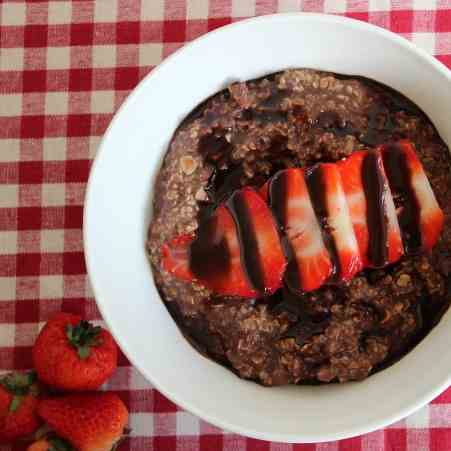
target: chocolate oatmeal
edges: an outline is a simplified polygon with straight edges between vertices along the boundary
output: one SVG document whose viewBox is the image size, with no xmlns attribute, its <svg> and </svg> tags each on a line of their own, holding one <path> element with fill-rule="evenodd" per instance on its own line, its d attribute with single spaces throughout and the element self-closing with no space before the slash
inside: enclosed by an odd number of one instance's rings
<svg viewBox="0 0 451 451">
<path fill-rule="evenodd" d="M 147 246 L 156 284 L 169 311 L 188 340 L 204 354 L 234 371 L 238 376 L 269 385 L 360 380 L 385 367 L 401 357 L 420 341 L 441 318 L 451 300 L 451 161 L 448 149 L 425 114 L 407 98 L 387 87 L 368 79 L 297 68 L 251 81 L 233 84 L 202 103 L 181 124 L 174 135 L 156 183 L 152 220 Z M 413 143 L 438 201 L 445 215 L 445 224 L 439 240 L 430 252 L 408 253 L 396 262 L 377 269 L 364 269 L 347 283 L 325 284 L 318 289 L 300 294 L 285 285 L 269 296 L 248 298 L 216 295 L 200 284 L 179 280 L 161 267 L 162 244 L 176 236 L 196 232 L 205 219 L 236 190 L 245 186 L 259 188 L 281 169 L 296 167 L 305 168 L 320 162 L 336 162 L 360 150 L 394 142 L 405 138 Z M 396 209 L 403 199 L 394 198 Z"/>
</svg>

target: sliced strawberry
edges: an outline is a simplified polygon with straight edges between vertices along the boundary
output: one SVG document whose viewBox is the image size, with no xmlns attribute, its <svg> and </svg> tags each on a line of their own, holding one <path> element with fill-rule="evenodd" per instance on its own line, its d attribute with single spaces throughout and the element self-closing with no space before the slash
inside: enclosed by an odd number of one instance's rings
<svg viewBox="0 0 451 451">
<path fill-rule="evenodd" d="M 361 256 L 363 267 L 380 267 L 398 260 L 403 255 L 403 248 L 401 236 L 393 202 L 387 178 L 384 169 L 380 153 L 373 151 L 362 151 L 353 153 L 348 159 L 339 161 L 338 165 L 349 210 Z M 369 217 L 373 223 L 368 224 Z"/>
<path fill-rule="evenodd" d="M 415 252 L 421 249 L 430 251 L 436 243 L 443 227 L 444 217 L 427 177 L 411 142 L 404 139 L 394 144 L 385 145 L 381 149 L 386 173 L 389 180 L 391 189 L 394 195 L 401 198 L 402 202 L 398 209 L 398 219 L 405 244 L 408 252 Z"/>
<path fill-rule="evenodd" d="M 354 231 L 357 241 L 362 261 L 363 266 L 368 266 L 370 263 L 368 257 L 368 253 L 369 235 L 367 221 L 367 203 L 364 190 L 362 178 L 362 163 L 368 152 L 364 151 L 354 153 L 348 158 L 337 163 L 339 169 L 349 211 Z"/>
<path fill-rule="evenodd" d="M 279 236 L 277 225 L 270 210 L 260 194 L 251 188 L 247 187 L 234 193 L 225 204 L 232 215 L 236 225 L 241 249 L 241 262 L 248 279 L 256 291 L 261 295 L 270 294 L 280 287 L 286 264 Z"/>
<path fill-rule="evenodd" d="M 320 287 L 332 274 L 332 263 L 322 237 L 322 233 L 313 209 L 305 181 L 304 171 L 300 169 L 288 169 L 279 172 L 273 177 L 269 185 L 270 195 L 270 204 L 288 240 L 285 251 L 288 259 L 288 264 L 285 275 L 285 281 L 292 290 L 300 292 L 312 291 Z M 261 191 L 266 198 L 268 195 L 268 189 L 263 187 Z"/>
<path fill-rule="evenodd" d="M 329 249 L 332 253 L 331 257 L 333 262 L 337 268 L 337 272 L 336 276 L 339 280 L 348 281 L 358 272 L 363 268 L 363 266 L 357 242 L 349 212 L 339 170 L 337 164 L 325 163 L 313 167 L 308 176 L 308 185 L 310 194 L 317 216 L 323 219 L 325 232 L 331 236 L 332 242 Z"/>
<path fill-rule="evenodd" d="M 184 235 L 177 237 L 163 245 L 162 254 L 162 267 L 180 280 L 191 281 L 198 281 L 217 294 L 229 296 L 252 297 L 258 293 L 250 284 L 241 266 L 240 246 L 234 221 L 231 215 L 224 205 L 220 205 L 215 211 L 213 215 L 200 226 L 195 237 L 191 235 Z"/>
<path fill-rule="evenodd" d="M 190 249 L 190 265 L 191 269 L 198 279 L 210 289 L 216 293 L 224 295 L 247 297 L 254 297 L 258 293 L 251 285 L 242 267 L 241 249 L 236 225 L 232 216 L 226 207 L 222 203 L 216 210 L 212 217 L 200 226 L 196 237 Z"/>
<path fill-rule="evenodd" d="M 420 210 L 420 221 L 422 244 L 423 249 L 427 250 L 431 250 L 436 243 L 442 230 L 444 221 L 444 215 L 435 197 L 434 193 L 420 161 L 417 156 L 414 147 L 409 141 L 404 140 L 399 143 L 404 150 L 407 159 L 407 163 L 411 173 L 411 182 L 413 191 L 415 194 Z"/>
</svg>

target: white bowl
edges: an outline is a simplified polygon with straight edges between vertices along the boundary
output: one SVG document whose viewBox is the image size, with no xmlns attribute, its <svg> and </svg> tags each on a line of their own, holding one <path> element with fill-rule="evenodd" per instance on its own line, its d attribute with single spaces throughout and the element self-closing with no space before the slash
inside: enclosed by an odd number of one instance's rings
<svg viewBox="0 0 451 451">
<path fill-rule="evenodd" d="M 401 419 L 431 400 L 451 384 L 451 311 L 447 313 L 438 326 L 410 353 L 394 365 L 362 382 L 321 386 L 296 386 L 267 388 L 240 379 L 228 370 L 202 356 L 186 342 L 159 297 L 145 253 L 145 241 L 150 218 L 153 183 L 162 158 L 174 130 L 183 117 L 201 101 L 234 80 L 245 80 L 290 67 L 307 67 L 373 78 L 398 90 L 417 103 L 430 117 L 444 140 L 451 146 L 451 76 L 449 71 L 433 58 L 396 35 L 365 23 L 339 17 L 313 14 L 283 14 L 256 18 L 236 23 L 207 34 L 186 46 L 167 59 L 140 83 L 118 112 L 104 137 L 91 172 L 85 203 L 84 240 L 88 270 L 98 305 L 121 348 L 133 364 L 165 395 L 179 405 L 220 427 L 252 437 L 283 442 L 312 442 L 334 440 L 365 433 Z"/>
</svg>

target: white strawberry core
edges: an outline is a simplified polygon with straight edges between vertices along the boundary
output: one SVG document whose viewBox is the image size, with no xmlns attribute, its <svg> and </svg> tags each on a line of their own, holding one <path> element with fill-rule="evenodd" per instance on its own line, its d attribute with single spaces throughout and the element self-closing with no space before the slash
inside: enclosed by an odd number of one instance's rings
<svg viewBox="0 0 451 451">
<path fill-rule="evenodd" d="M 414 191 L 419 204 L 420 209 L 420 213 L 421 219 L 426 221 L 432 215 L 440 208 L 436 200 L 435 196 L 431 187 L 429 181 L 423 171 L 416 171 L 415 175 L 412 178 L 412 187 Z"/>
<path fill-rule="evenodd" d="M 296 242 L 295 250 L 297 258 L 304 258 L 314 256 L 321 252 L 324 248 L 321 231 L 309 198 L 293 198 L 288 200 L 287 205 L 287 222 L 286 233 L 291 242 Z"/>
<path fill-rule="evenodd" d="M 331 232 L 334 236 L 336 245 L 338 249 L 352 251 L 350 252 L 358 254 L 358 246 L 345 197 L 343 192 L 341 190 L 330 195 L 327 201 L 329 206 L 328 219 L 328 224 L 331 228 Z"/>
</svg>

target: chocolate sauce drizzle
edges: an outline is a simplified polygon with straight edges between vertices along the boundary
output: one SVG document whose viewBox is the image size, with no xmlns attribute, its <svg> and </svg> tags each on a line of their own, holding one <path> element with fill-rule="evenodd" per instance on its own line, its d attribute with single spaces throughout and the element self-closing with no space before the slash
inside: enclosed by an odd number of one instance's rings
<svg viewBox="0 0 451 451">
<path fill-rule="evenodd" d="M 368 255 L 369 259 L 375 267 L 382 267 L 388 262 L 388 244 L 387 240 L 388 234 L 388 222 L 386 214 L 385 196 L 386 190 L 384 178 L 381 172 L 379 154 L 373 151 L 369 151 L 362 163 L 362 178 L 364 191 L 367 203 L 367 220 L 369 237 L 368 250 Z"/>
<path fill-rule="evenodd" d="M 248 110 L 244 110 L 242 114 L 242 119 L 248 121 L 254 121 L 258 122 L 263 125 L 276 122 L 285 122 L 287 119 L 287 113 L 280 111 L 262 110 L 264 111 Z"/>
<path fill-rule="evenodd" d="M 377 93 L 377 98 L 368 109 L 367 113 L 367 126 L 366 130 L 354 126 L 351 122 L 343 120 L 336 112 L 330 111 L 321 112 L 316 119 L 317 126 L 333 133 L 337 136 L 353 135 L 357 139 L 363 144 L 369 146 L 373 146 L 404 137 L 399 131 L 396 123 L 395 114 L 402 111 L 406 114 L 414 114 L 418 116 L 424 116 L 424 113 L 411 101 L 398 92 L 388 86 L 362 76 L 352 76 L 350 77 L 359 80 L 368 85 Z M 346 80 L 351 76 L 334 74 L 335 78 Z"/>
<path fill-rule="evenodd" d="M 326 187 L 324 179 L 324 173 L 320 164 L 318 164 L 305 171 L 305 179 L 313 208 L 317 219 L 320 226 L 324 243 L 329 253 L 332 265 L 332 270 L 330 278 L 330 281 L 335 281 L 341 270 L 338 252 L 335 241 L 328 224 L 328 214 L 326 196 Z"/>
<path fill-rule="evenodd" d="M 287 173 L 284 171 L 280 171 L 270 180 L 268 191 L 269 205 L 277 222 L 282 232 L 286 229 L 287 223 Z M 287 261 L 287 265 L 284 275 L 285 282 L 289 288 L 295 292 L 299 292 L 301 288 L 299 278 L 299 269 L 297 260 L 295 256 L 294 250 L 290 242 L 283 233 L 281 235 L 281 240 L 283 251 Z"/>
<path fill-rule="evenodd" d="M 228 247 L 226 241 L 223 236 L 219 241 L 217 238 L 217 217 L 213 215 L 206 220 L 200 223 L 195 239 L 192 242 L 189 251 L 189 265 L 192 272 L 198 279 L 208 279 L 221 272 L 228 272 L 230 265 L 230 257 Z"/>
<path fill-rule="evenodd" d="M 408 166 L 405 154 L 399 145 L 393 143 L 385 147 L 382 154 L 384 166 L 393 196 L 401 196 L 403 201 L 401 210 L 398 216 L 398 220 L 405 248 L 407 253 L 417 252 L 421 248 L 422 244 L 420 221 L 420 210 L 417 198 L 412 188 L 411 172 Z"/>
<path fill-rule="evenodd" d="M 232 195 L 226 202 L 226 206 L 235 221 L 240 248 L 242 266 L 247 277 L 253 288 L 261 293 L 265 293 L 265 284 L 264 275 L 259 256 L 258 245 L 255 234 L 255 229 L 252 222 L 252 218 L 241 191 L 235 191 Z"/>
</svg>

